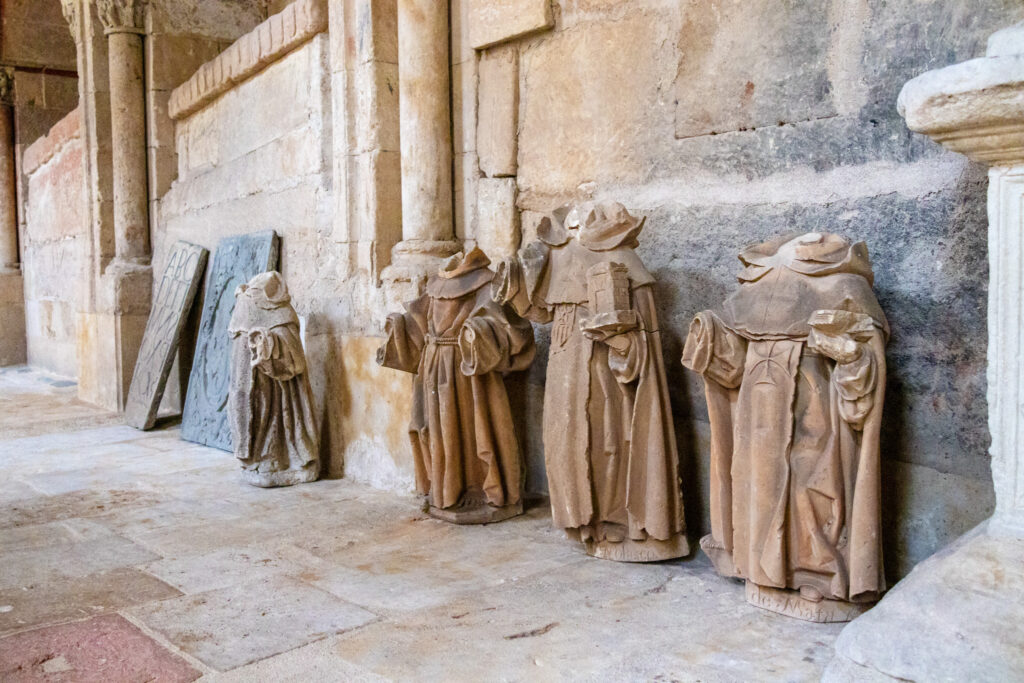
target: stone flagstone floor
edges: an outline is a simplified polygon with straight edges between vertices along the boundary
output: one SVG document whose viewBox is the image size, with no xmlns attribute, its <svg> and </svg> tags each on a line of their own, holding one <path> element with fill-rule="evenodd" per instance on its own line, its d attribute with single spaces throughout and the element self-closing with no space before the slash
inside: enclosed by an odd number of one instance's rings
<svg viewBox="0 0 1024 683">
<path fill-rule="evenodd" d="M 0 680 L 7 681 L 508 681 L 612 680 L 689 681 L 816 681 L 829 660 L 840 626 L 803 623 L 747 606 L 741 584 L 717 578 L 700 554 L 689 560 L 643 566 L 590 559 L 553 528 L 543 503 L 522 517 L 489 527 L 456 527 L 425 517 L 416 500 L 339 480 L 263 491 L 240 483 L 230 454 L 180 441 L 177 427 L 143 433 L 117 424 L 111 415 L 76 402 L 72 386 L 31 370 L 0 370 Z"/>
</svg>

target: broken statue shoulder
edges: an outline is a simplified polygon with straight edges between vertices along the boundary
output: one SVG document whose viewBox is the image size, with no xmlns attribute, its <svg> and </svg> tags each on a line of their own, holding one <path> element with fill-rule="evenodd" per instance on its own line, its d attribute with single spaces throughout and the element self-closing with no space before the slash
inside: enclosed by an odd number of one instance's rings
<svg viewBox="0 0 1024 683">
<path fill-rule="evenodd" d="M 591 208 L 561 209 L 542 219 L 537 238 L 500 266 L 493 293 L 496 300 L 509 303 L 521 314 L 538 323 L 552 323 L 543 412 L 543 442 L 554 524 L 582 543 L 590 555 L 620 561 L 657 561 L 685 556 L 690 551 L 685 532 L 676 447 L 653 286 L 655 280 L 634 251 L 644 221 L 631 216 L 620 203 L 608 203 Z"/>
<path fill-rule="evenodd" d="M 406 312 L 389 314 L 386 324 L 387 341 L 378 349 L 377 362 L 383 366 L 414 374 L 412 412 L 409 433 L 414 457 L 417 489 L 428 497 L 429 515 L 455 523 L 471 524 L 495 522 L 520 514 L 523 509 L 523 463 L 502 373 L 527 369 L 535 354 L 532 325 L 491 299 L 489 287 L 494 274 L 487 256 L 476 247 L 467 254 L 452 256 L 428 282 L 425 294 L 405 306 Z"/>
<path fill-rule="evenodd" d="M 235 290 L 236 301 L 229 327 L 232 342 L 229 411 L 232 440 L 236 457 L 241 461 L 244 481 L 262 487 L 285 486 L 317 480 L 320 473 L 319 444 L 307 367 L 299 330 L 299 321 L 282 277 L 276 271 L 258 275 Z"/>
<path fill-rule="evenodd" d="M 748 601 L 761 607 L 811 621 L 847 621 L 862 612 L 885 591 L 881 548 L 879 436 L 886 380 L 885 346 L 889 333 L 888 323 L 873 292 L 873 274 L 866 246 L 832 234 L 812 233 L 768 241 L 743 251 L 739 287 L 718 310 L 699 313 L 691 324 L 682 359 L 683 366 L 703 375 L 711 427 L 710 499 L 712 532 L 700 544 L 721 575 L 746 579 Z"/>
</svg>

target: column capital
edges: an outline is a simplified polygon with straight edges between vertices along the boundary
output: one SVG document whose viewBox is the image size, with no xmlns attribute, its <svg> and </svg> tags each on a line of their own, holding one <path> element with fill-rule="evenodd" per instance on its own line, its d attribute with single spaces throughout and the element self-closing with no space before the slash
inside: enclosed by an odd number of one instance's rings
<svg viewBox="0 0 1024 683">
<path fill-rule="evenodd" d="M 148 0 L 96 0 L 100 18 L 106 33 L 144 33 L 145 8 Z"/>
<path fill-rule="evenodd" d="M 0 67 L 0 105 L 5 105 L 9 106 L 13 105 L 14 95 L 14 78 L 13 71 L 6 67 Z"/>
<path fill-rule="evenodd" d="M 80 0 L 61 0 L 62 12 L 65 19 L 68 23 L 70 32 L 74 41 L 77 43 L 79 39 L 80 13 Z"/>
</svg>

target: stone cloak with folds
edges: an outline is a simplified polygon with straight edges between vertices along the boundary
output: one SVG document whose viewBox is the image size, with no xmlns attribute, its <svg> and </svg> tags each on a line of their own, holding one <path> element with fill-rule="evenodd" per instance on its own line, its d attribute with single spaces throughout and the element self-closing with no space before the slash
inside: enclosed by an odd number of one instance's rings
<svg viewBox="0 0 1024 683">
<path fill-rule="evenodd" d="M 795 239 L 790 236 L 752 247 L 739 257 L 746 267 L 739 278 L 741 285 L 719 311 L 704 311 L 692 323 L 681 362 L 704 377 L 712 437 L 710 484 L 712 533 L 700 543 L 721 573 L 773 588 L 812 589 L 828 599 L 856 602 L 875 600 L 885 590 L 880 529 L 880 470 L 879 435 L 886 378 L 884 349 L 889 325 L 872 291 L 873 276 L 865 244 L 814 233 Z"/>
<path fill-rule="evenodd" d="M 537 240 L 521 249 L 517 258 L 503 264 L 495 285 L 495 298 L 512 303 L 519 313 L 539 323 L 553 322 L 545 388 L 543 418 L 544 450 L 554 524 L 588 544 L 622 545 L 623 550 L 597 554 L 611 559 L 656 560 L 688 554 L 678 471 L 678 459 L 653 289 L 654 280 L 634 251 L 643 222 L 631 218 L 619 204 L 599 208 L 574 236 L 562 224 L 563 214 L 543 218 Z M 629 309 L 635 312 L 638 325 L 617 335 L 617 348 L 582 331 L 589 318 L 587 273 L 600 264 L 615 264 L 629 274 Z"/>
<path fill-rule="evenodd" d="M 459 506 L 465 493 L 482 492 L 487 504 L 499 508 L 520 504 L 523 486 L 523 464 L 502 373 L 524 370 L 533 360 L 535 349 L 532 325 L 493 301 L 488 290 L 493 276 L 486 256 L 476 248 L 460 262 L 430 278 L 424 295 L 406 305 L 406 312 L 389 314 L 386 327 L 387 340 L 378 352 L 378 362 L 384 366 L 414 374 L 412 415 L 409 430 L 415 464 L 417 489 L 428 495 L 433 507 L 443 509 Z"/>
<path fill-rule="evenodd" d="M 279 273 L 269 272 L 257 276 L 236 291 L 236 301 L 229 327 L 232 343 L 231 389 L 229 396 L 229 411 L 234 452 L 242 464 L 244 476 L 250 483 L 261 486 L 280 486 L 316 480 L 320 472 L 319 447 L 312 397 L 299 330 L 299 322 Z"/>
</svg>

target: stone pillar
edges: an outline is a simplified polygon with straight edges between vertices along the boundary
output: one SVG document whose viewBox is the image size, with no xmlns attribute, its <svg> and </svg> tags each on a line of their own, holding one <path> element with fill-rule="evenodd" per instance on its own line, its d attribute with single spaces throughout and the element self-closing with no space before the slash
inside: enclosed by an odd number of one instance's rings
<svg viewBox="0 0 1024 683">
<path fill-rule="evenodd" d="M 14 144 L 13 92 L 14 82 L 13 75 L 9 70 L 0 68 L 0 366 L 24 363 L 26 359 L 26 344 L 23 287 L 23 282 L 19 263 L 15 149 Z"/>
<path fill-rule="evenodd" d="M 147 182 L 146 129 L 143 46 L 145 0 L 98 0 L 100 15 L 108 40 L 114 195 L 115 261 L 121 264 L 148 264 L 150 259 Z"/>
<path fill-rule="evenodd" d="M 437 0 L 398 0 L 398 52 L 402 208 L 402 240 L 392 251 L 392 265 L 381 275 L 387 282 L 412 284 L 409 289 L 419 289 L 427 276 L 436 269 L 441 259 L 457 252 L 461 245 L 453 239 L 451 110 L 449 68 L 449 2 Z"/>
<path fill-rule="evenodd" d="M 16 169 L 14 145 L 13 86 L 13 75 L 6 69 L 0 69 L 0 272 L 18 271 L 19 261 L 17 235 L 17 212 Z"/>
<path fill-rule="evenodd" d="M 826 673 L 826 681 L 852 680 L 870 674 L 872 680 L 1019 680 L 1024 677 L 1024 632 L 1018 626 L 1024 609 L 1024 357 L 1020 354 L 1024 336 L 1024 106 L 1024 22 L 991 36 L 986 56 L 926 73 L 905 84 L 898 103 L 909 128 L 972 160 L 989 165 L 988 213 L 989 217 L 988 398 L 993 481 L 998 505 L 992 518 L 916 568 L 873 609 L 847 626 L 836 642 L 837 656 Z"/>
</svg>

